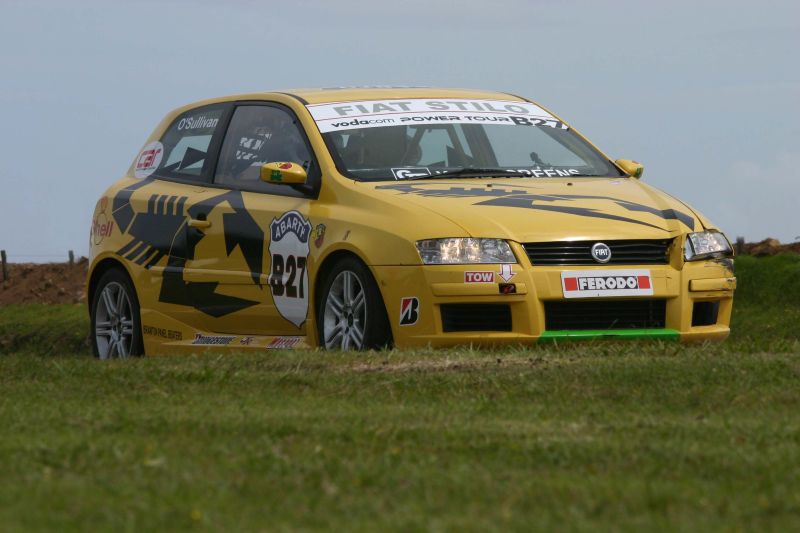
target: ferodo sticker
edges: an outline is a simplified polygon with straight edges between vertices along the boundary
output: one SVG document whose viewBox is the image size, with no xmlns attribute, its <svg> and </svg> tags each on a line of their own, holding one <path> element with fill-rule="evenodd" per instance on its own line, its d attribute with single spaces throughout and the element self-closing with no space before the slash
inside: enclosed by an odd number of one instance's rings
<svg viewBox="0 0 800 533">
<path fill-rule="evenodd" d="M 607 297 L 619 296 L 646 296 L 653 295 L 652 280 L 649 270 L 612 270 L 606 271 L 592 270 L 590 271 L 563 271 L 561 274 L 563 294 L 565 298 Z"/>
<path fill-rule="evenodd" d="M 269 278 L 273 300 L 280 314 L 286 319 L 299 328 L 306 320 L 308 308 L 308 283 L 307 260 L 309 253 L 309 240 L 312 224 L 297 211 L 290 211 L 271 221 L 269 250 L 271 257 L 271 272 Z"/>
<path fill-rule="evenodd" d="M 162 160 L 164 151 L 162 143 L 157 140 L 146 145 L 139 154 L 134 167 L 134 175 L 138 178 L 145 178 L 152 174 L 159 166 Z"/>
<path fill-rule="evenodd" d="M 365 128 L 423 124 L 448 124 L 455 123 L 478 124 L 486 123 L 513 126 L 541 126 L 568 130 L 568 126 L 540 107 L 530 102 L 517 101 L 458 99 L 399 99 L 395 100 L 375 100 L 307 105 L 307 107 L 322 133 L 360 128 Z"/>
</svg>

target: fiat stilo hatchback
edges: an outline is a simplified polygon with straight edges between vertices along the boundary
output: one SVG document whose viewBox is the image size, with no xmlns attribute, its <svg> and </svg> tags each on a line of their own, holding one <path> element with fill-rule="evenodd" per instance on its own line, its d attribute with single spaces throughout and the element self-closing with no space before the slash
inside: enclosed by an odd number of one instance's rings
<svg viewBox="0 0 800 533">
<path fill-rule="evenodd" d="M 223 97 L 188 105 L 169 113 L 148 138 L 124 177 L 110 186 L 97 203 L 91 228 L 91 262 L 87 286 L 95 353 L 102 358 L 208 349 L 247 350 L 311 347 L 348 350 L 388 347 L 519 344 L 555 339 L 648 338 L 694 341 L 723 339 L 728 335 L 735 281 L 730 242 L 716 226 L 686 204 L 641 181 L 643 166 L 631 160 L 608 158 L 560 117 L 529 99 L 497 92 L 420 88 L 401 88 L 296 90 Z"/>
</svg>

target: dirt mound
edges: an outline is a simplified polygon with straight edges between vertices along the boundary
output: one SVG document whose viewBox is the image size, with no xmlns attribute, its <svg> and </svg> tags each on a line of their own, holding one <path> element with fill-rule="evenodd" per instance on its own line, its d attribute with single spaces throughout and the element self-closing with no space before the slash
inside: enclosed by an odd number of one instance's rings
<svg viewBox="0 0 800 533">
<path fill-rule="evenodd" d="M 80 303 L 85 301 L 85 287 L 88 264 L 87 258 L 82 258 L 73 265 L 66 263 L 49 263 L 43 264 L 21 263 L 8 263 L 8 279 L 3 281 L 0 287 L 0 305 L 29 303 L 62 304 Z"/>
<path fill-rule="evenodd" d="M 741 253 L 745 255 L 766 256 L 776 255 L 780 253 L 789 252 L 800 253 L 800 241 L 787 244 L 782 244 L 776 239 L 769 238 L 756 243 L 745 243 L 742 248 Z"/>
</svg>

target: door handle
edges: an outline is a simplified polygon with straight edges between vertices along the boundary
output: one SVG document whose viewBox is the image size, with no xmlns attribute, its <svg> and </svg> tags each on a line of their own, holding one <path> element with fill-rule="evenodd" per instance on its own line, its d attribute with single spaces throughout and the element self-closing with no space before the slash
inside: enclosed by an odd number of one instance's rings
<svg viewBox="0 0 800 533">
<path fill-rule="evenodd" d="M 212 226 L 212 222 L 204 219 L 189 219 L 188 224 L 189 227 L 200 229 L 206 229 Z"/>
</svg>

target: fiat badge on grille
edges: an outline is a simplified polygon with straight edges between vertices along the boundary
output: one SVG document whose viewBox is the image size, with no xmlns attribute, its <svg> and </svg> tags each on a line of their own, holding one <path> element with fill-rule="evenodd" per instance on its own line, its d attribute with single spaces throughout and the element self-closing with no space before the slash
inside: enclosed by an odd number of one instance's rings
<svg viewBox="0 0 800 533">
<path fill-rule="evenodd" d="M 593 245 L 590 252 L 593 259 L 599 263 L 606 263 L 610 261 L 611 257 L 611 251 L 609 246 L 602 242 L 598 242 Z"/>
</svg>

